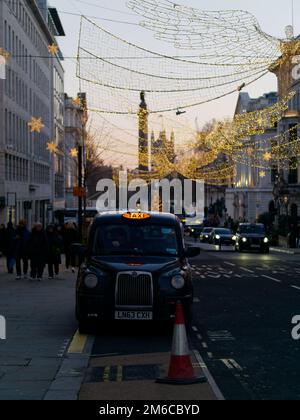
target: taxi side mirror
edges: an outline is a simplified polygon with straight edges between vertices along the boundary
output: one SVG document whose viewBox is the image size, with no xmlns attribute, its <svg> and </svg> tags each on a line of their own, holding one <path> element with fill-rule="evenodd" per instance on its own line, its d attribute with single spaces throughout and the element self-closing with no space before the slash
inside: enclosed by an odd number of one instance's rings
<svg viewBox="0 0 300 420">
<path fill-rule="evenodd" d="M 187 258 L 193 258 L 199 256 L 201 251 L 200 248 L 196 247 L 190 247 L 185 250 L 184 255 Z"/>
<path fill-rule="evenodd" d="M 76 266 L 76 267 L 80 267 L 83 262 L 84 262 L 87 255 L 87 247 L 81 244 L 72 244 L 72 252 L 75 260 Z"/>
</svg>

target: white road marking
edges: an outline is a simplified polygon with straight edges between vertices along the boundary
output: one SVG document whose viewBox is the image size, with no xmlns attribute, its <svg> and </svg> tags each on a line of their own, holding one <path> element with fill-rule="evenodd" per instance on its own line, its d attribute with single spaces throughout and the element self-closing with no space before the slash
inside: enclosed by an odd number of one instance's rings
<svg viewBox="0 0 300 420">
<path fill-rule="evenodd" d="M 298 290 L 300 290 L 300 287 L 292 285 L 291 284 L 291 288 Z"/>
<path fill-rule="evenodd" d="M 202 341 L 202 336 L 199 334 L 197 334 L 197 338 L 201 341 Z"/>
<path fill-rule="evenodd" d="M 194 332 L 198 332 L 198 328 L 195 326 L 193 326 L 192 329 Z"/>
<path fill-rule="evenodd" d="M 197 361 L 201 366 L 203 371 L 203 373 L 207 379 L 216 397 L 219 401 L 225 401 L 225 399 L 222 393 L 216 383 L 208 368 L 200 354 L 197 350 L 193 350 L 194 354 Z"/>
<path fill-rule="evenodd" d="M 200 299 L 196 297 L 193 299 L 194 304 L 195 303 L 200 303 Z"/>
<path fill-rule="evenodd" d="M 248 272 L 254 274 L 255 272 L 246 268 L 242 267 L 240 267 L 240 269 L 246 272 Z"/>
<path fill-rule="evenodd" d="M 207 355 L 209 359 L 213 359 L 214 355 L 213 357 L 213 353 L 209 352 L 208 351 Z"/>
<path fill-rule="evenodd" d="M 204 349 L 208 349 L 208 347 L 207 343 L 203 342 L 202 345 L 202 346 Z"/>
<path fill-rule="evenodd" d="M 266 278 L 273 281 L 277 283 L 280 283 L 281 285 L 282 281 L 266 275 L 262 275 L 262 277 Z"/>
<path fill-rule="evenodd" d="M 221 360 L 228 369 L 233 370 L 235 369 L 241 372 L 243 371 L 242 367 L 233 359 L 221 359 Z"/>
<path fill-rule="evenodd" d="M 225 261 L 224 264 L 234 267 L 237 266 L 235 264 Z"/>
</svg>

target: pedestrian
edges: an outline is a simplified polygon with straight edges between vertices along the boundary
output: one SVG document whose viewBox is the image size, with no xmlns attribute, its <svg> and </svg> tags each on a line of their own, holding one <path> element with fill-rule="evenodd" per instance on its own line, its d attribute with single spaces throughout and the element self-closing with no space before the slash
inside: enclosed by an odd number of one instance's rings
<svg viewBox="0 0 300 420">
<path fill-rule="evenodd" d="M 0 227 L 0 249 L 1 257 L 4 253 L 5 245 L 5 233 L 6 229 L 4 224 L 1 224 Z"/>
<path fill-rule="evenodd" d="M 70 222 L 65 225 L 64 232 L 64 238 L 63 236 L 64 244 L 64 248 L 66 260 L 66 270 L 69 270 L 70 267 L 72 267 L 72 272 L 75 273 L 75 258 L 74 254 L 72 250 L 72 246 L 73 244 L 78 242 L 79 236 L 75 224 Z"/>
<path fill-rule="evenodd" d="M 13 274 L 14 272 L 14 267 L 16 262 L 15 257 L 15 246 L 16 232 L 13 226 L 13 222 L 9 222 L 5 231 L 4 256 L 5 255 L 6 257 L 7 266 L 7 270 L 9 274 Z"/>
<path fill-rule="evenodd" d="M 46 234 L 41 223 L 36 223 L 33 228 L 31 233 L 29 239 L 28 247 L 31 264 L 31 278 L 40 281 L 42 280 L 44 271 L 48 256 L 48 244 Z"/>
<path fill-rule="evenodd" d="M 59 275 L 59 270 L 61 262 L 61 255 L 63 247 L 63 240 L 61 236 L 58 232 L 56 227 L 53 224 L 47 227 L 46 233 L 48 244 L 49 253 L 48 254 L 48 269 L 49 279 L 54 279 L 54 275 L 57 276 Z"/>
<path fill-rule="evenodd" d="M 16 264 L 17 278 L 15 279 L 20 280 L 22 277 L 22 262 L 23 264 L 23 275 L 25 280 L 27 278 L 28 268 L 28 245 L 30 233 L 27 228 L 27 221 L 21 219 L 16 230 L 15 247 Z"/>
</svg>

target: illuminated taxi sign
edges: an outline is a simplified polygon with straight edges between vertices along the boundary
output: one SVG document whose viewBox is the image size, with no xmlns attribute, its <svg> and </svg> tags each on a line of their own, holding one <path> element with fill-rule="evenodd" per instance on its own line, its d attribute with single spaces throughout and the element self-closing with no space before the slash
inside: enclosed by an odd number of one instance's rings
<svg viewBox="0 0 300 420">
<path fill-rule="evenodd" d="M 127 213 L 123 215 L 123 218 L 131 220 L 144 220 L 152 218 L 150 217 L 152 216 L 146 213 L 136 212 L 132 213 Z"/>
</svg>

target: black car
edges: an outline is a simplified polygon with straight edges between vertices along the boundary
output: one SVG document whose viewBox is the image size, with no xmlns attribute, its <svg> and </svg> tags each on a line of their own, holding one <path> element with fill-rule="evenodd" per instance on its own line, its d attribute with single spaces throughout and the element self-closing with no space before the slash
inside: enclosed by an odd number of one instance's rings
<svg viewBox="0 0 300 420">
<path fill-rule="evenodd" d="M 211 233 L 209 241 L 211 244 L 220 246 L 225 245 L 231 246 L 235 245 L 233 232 L 229 229 L 223 228 L 215 228 L 217 229 L 213 229 L 212 233 Z"/>
<path fill-rule="evenodd" d="M 191 238 L 195 239 L 195 241 L 200 240 L 200 237 L 203 230 L 203 227 L 200 225 L 191 225 L 186 227 L 186 230 L 188 234 Z"/>
<path fill-rule="evenodd" d="M 210 236 L 214 228 L 210 227 L 205 227 L 202 231 L 200 237 L 200 241 L 203 243 L 208 243 L 210 238 Z"/>
<path fill-rule="evenodd" d="M 240 224 L 236 235 L 235 236 L 235 247 L 237 251 L 242 252 L 245 250 L 257 250 L 263 253 L 269 253 L 270 247 L 268 238 L 266 234 L 265 228 L 263 224 L 251 224 L 243 223 L 245 224 Z"/>
<path fill-rule="evenodd" d="M 76 255 L 84 255 L 85 260 L 80 267 L 77 283 L 76 314 L 81 332 L 87 331 L 91 323 L 113 321 L 169 321 L 174 319 L 176 304 L 179 300 L 183 304 L 187 323 L 191 320 L 193 297 L 192 272 L 187 258 L 198 256 L 200 252 L 199 248 L 185 248 L 183 236 L 183 228 L 179 219 L 175 215 L 158 213 L 106 213 L 96 217 L 91 227 L 87 249 L 75 244 Z"/>
</svg>

